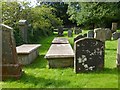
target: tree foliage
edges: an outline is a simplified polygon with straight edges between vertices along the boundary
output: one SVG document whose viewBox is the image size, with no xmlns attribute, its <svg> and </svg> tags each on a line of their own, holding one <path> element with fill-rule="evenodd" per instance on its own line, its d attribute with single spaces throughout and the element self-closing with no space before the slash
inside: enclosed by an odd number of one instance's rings
<svg viewBox="0 0 120 90">
<path fill-rule="evenodd" d="M 70 17 L 69 19 L 73 21 L 74 22 L 75 22 L 79 25 L 88 25 L 92 24 L 95 25 L 99 27 L 100 26 L 106 27 L 108 25 L 113 21 L 118 21 L 120 20 L 119 15 L 120 17 L 120 8 L 119 10 L 120 3 L 118 2 L 112 3 L 106 2 L 108 3 L 102 2 L 88 2 L 90 3 L 86 2 L 88 3 L 82 2 L 84 3 L 80 2 L 78 3 L 76 2 L 72 3 L 69 3 L 68 9 L 67 13 L 71 16 Z"/>
</svg>

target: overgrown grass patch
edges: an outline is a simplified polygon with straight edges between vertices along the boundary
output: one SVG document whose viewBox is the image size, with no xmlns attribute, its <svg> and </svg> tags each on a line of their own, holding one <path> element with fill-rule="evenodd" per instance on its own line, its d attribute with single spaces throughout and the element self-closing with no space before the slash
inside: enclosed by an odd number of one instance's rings
<svg viewBox="0 0 120 90">
<path fill-rule="evenodd" d="M 106 41 L 106 43 L 105 48 L 106 46 L 105 53 L 105 66 L 104 70 L 87 73 L 80 73 L 78 74 L 74 73 L 74 68 L 65 68 L 49 69 L 47 65 L 47 61 L 44 57 L 48 50 L 50 46 L 52 41 L 57 35 L 56 34 L 49 37 L 44 37 L 43 40 L 39 41 L 42 46 L 40 48 L 40 56 L 31 64 L 23 67 L 24 72 L 22 76 L 19 80 L 11 79 L 4 81 L 0 83 L 1 84 L 3 88 L 118 88 L 118 74 L 116 66 L 116 56 L 117 44 L 117 40 L 113 41 Z M 64 37 L 68 38 L 73 47 L 74 46 L 73 41 L 73 37 L 67 37 L 67 32 L 65 32 L 64 35 Z M 73 35 L 74 37 L 77 35 Z M 87 32 L 86 30 L 85 32 Z"/>
</svg>

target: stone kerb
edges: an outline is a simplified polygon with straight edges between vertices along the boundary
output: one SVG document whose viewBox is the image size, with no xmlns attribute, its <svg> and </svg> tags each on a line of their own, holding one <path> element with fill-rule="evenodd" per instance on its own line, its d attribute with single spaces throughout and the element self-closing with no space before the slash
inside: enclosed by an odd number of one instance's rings
<svg viewBox="0 0 120 90">
<path fill-rule="evenodd" d="M 16 46 L 13 33 L 13 29 L 10 27 L 6 25 L 2 24 L 0 25 L 2 28 L 2 66 L 0 66 L 1 69 L 2 67 L 2 77 L 1 75 L 2 79 L 3 80 L 4 80 L 8 78 L 13 77 L 17 79 L 20 78 L 20 77 L 22 73 L 21 65 L 18 63 L 17 55 L 16 50 Z"/>
<path fill-rule="evenodd" d="M 85 38 L 75 41 L 74 50 L 75 50 L 74 53 L 75 51 L 74 60 L 74 70 L 76 73 L 80 72 L 84 72 L 91 71 L 99 69 L 99 70 L 103 69 L 104 65 L 104 42 L 101 41 L 96 39 L 88 38 Z"/>
</svg>

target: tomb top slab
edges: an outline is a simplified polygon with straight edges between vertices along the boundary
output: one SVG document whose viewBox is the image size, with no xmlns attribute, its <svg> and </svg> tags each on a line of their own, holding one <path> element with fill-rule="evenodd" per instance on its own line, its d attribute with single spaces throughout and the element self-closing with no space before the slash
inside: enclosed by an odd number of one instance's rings
<svg viewBox="0 0 120 90">
<path fill-rule="evenodd" d="M 57 37 L 53 39 L 52 44 L 69 44 L 69 42 L 67 38 Z"/>
<path fill-rule="evenodd" d="M 74 57 L 73 49 L 72 48 L 70 44 L 52 44 L 47 53 L 45 57 L 46 58 L 63 58 Z"/>
<path fill-rule="evenodd" d="M 17 53 L 20 54 L 28 54 L 36 49 L 42 45 L 39 44 L 23 44 L 23 45 L 16 47 Z"/>
</svg>

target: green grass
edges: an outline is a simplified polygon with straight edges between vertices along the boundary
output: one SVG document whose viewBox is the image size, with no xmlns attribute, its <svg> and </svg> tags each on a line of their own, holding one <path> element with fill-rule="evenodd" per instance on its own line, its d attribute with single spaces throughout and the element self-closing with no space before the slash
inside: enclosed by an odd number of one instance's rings
<svg viewBox="0 0 120 90">
<path fill-rule="evenodd" d="M 98 71 L 87 73 L 83 73 L 75 74 L 73 68 L 64 68 L 52 69 L 48 69 L 47 62 L 47 61 L 44 57 L 49 48 L 51 44 L 51 42 L 56 35 L 52 35 L 52 36 L 44 38 L 43 39 L 40 43 L 42 45 L 40 49 L 40 56 L 31 64 L 23 67 L 24 72 L 22 76 L 19 80 L 11 79 L 1 82 L 0 83 L 1 84 L 3 88 L 118 88 L 118 73 L 116 67 L 116 55 L 117 41 L 106 41 L 105 59 L 105 69 L 102 71 Z M 73 36 L 72 38 L 68 38 L 67 35 L 66 31 L 64 34 L 66 38 L 67 37 L 72 45 L 73 47 Z M 76 36 L 75 34 L 74 37 Z M 87 32 L 86 30 L 85 32 Z"/>
</svg>

